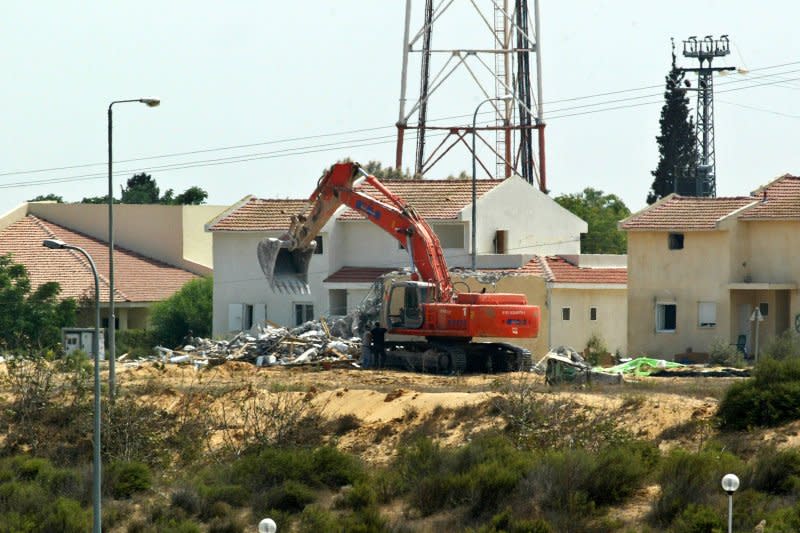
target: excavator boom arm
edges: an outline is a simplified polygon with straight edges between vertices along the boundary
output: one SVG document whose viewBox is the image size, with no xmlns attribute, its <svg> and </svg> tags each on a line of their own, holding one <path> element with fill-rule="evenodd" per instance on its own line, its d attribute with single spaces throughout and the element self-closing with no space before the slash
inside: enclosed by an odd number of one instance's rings
<svg viewBox="0 0 800 533">
<path fill-rule="evenodd" d="M 378 179 L 365 173 L 357 163 L 348 162 L 334 164 L 323 176 L 309 199 L 311 203 L 310 209 L 304 213 L 292 217 L 292 223 L 288 234 L 280 241 L 273 239 L 271 243 L 262 242 L 265 247 L 270 244 L 277 249 L 277 243 L 295 256 L 304 258 L 283 262 L 276 255 L 262 262 L 262 269 L 274 283 L 276 262 L 295 265 L 297 270 L 308 269 L 309 250 L 313 251 L 314 241 L 323 227 L 341 205 L 346 205 L 358 211 L 401 243 L 409 252 L 419 280 L 432 283 L 437 289 L 436 302 L 450 302 L 453 297 L 453 290 L 444 256 L 438 238 L 428 224 L 415 211 L 410 205 L 387 189 Z M 355 188 L 356 183 L 362 175 L 377 190 L 386 197 L 387 201 L 373 197 Z"/>
</svg>

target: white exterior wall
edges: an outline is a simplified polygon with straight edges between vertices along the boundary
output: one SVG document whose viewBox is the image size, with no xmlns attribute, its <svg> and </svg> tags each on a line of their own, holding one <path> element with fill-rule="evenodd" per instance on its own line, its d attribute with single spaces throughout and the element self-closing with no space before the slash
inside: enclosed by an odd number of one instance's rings
<svg viewBox="0 0 800 533">
<path fill-rule="evenodd" d="M 322 288 L 322 280 L 328 275 L 329 247 L 327 236 L 323 234 L 323 254 L 313 255 L 309 268 L 309 284 L 312 294 L 303 294 L 289 295 L 273 292 L 266 280 L 258 262 L 256 251 L 258 242 L 266 236 L 278 236 L 278 234 L 239 232 L 213 232 L 214 261 L 213 335 L 223 335 L 229 331 L 229 304 L 267 304 L 266 320 L 283 325 L 294 325 L 294 303 L 313 303 L 315 318 L 328 312 L 328 292 Z"/>
<path fill-rule="evenodd" d="M 507 252 L 513 254 L 536 254 L 541 255 L 580 254 L 580 234 L 588 231 L 587 223 L 559 205 L 550 197 L 529 184 L 521 178 L 516 176 L 506 180 L 477 200 L 477 254 L 494 253 L 494 239 L 496 230 L 508 230 Z M 469 224 L 471 217 L 471 206 L 466 206 L 461 213 L 461 218 Z M 467 234 L 471 236 L 471 228 Z"/>
<path fill-rule="evenodd" d="M 398 268 L 410 267 L 410 257 L 407 251 L 399 247 L 399 242 L 379 227 L 366 220 L 354 220 L 337 222 L 338 229 L 335 255 L 333 263 L 335 271 L 344 266 L 365 267 L 385 267 Z M 463 267 L 469 265 L 469 252 L 463 248 L 458 249 L 444 249 L 445 258 L 449 267 Z M 462 225 L 467 231 L 467 226 L 459 222 L 455 222 Z"/>
</svg>

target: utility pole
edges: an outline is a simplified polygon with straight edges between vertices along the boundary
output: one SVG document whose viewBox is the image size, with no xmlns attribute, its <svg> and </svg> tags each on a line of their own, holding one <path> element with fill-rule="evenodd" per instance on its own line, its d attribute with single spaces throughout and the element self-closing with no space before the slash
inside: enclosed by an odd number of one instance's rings
<svg viewBox="0 0 800 533">
<path fill-rule="evenodd" d="M 698 76 L 698 87 L 694 89 L 697 93 L 696 128 L 696 143 L 698 158 L 694 172 L 695 190 L 695 196 L 716 197 L 716 181 L 714 135 L 713 72 L 736 70 L 735 67 L 712 67 L 713 58 L 727 56 L 730 52 L 728 35 L 722 35 L 718 40 L 709 35 L 700 40 L 694 35 L 683 41 L 683 57 L 697 58 L 699 62 L 699 68 L 680 68 L 682 72 L 696 72 Z"/>
</svg>

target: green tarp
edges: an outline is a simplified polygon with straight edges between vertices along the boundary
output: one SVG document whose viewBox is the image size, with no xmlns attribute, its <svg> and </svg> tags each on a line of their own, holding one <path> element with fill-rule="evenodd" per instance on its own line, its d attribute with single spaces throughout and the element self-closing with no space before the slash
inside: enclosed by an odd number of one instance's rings
<svg viewBox="0 0 800 533">
<path fill-rule="evenodd" d="M 663 360 L 644 357 L 640 357 L 624 363 L 608 368 L 601 369 L 608 373 L 631 374 L 639 376 L 648 376 L 652 373 L 667 368 L 677 368 L 687 366 L 682 364 Z"/>
</svg>

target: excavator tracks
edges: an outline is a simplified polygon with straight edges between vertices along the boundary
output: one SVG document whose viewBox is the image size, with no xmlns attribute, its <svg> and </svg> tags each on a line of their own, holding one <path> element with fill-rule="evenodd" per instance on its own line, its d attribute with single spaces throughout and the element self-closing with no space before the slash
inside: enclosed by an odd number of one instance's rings
<svg viewBox="0 0 800 533">
<path fill-rule="evenodd" d="M 499 373 L 517 371 L 526 371 L 532 368 L 532 354 L 526 349 L 506 343 L 478 343 L 435 341 L 433 342 L 403 342 L 387 343 L 386 367 L 396 368 L 418 372 L 435 373 L 447 375 L 473 373 Z"/>
</svg>

